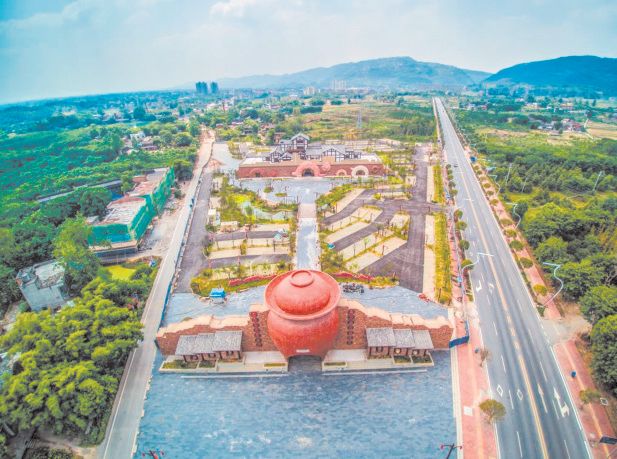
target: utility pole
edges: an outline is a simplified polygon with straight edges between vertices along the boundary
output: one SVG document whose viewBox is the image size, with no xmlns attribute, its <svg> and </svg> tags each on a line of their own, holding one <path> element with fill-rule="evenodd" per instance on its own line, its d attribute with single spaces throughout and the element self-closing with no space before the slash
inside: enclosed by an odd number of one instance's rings
<svg viewBox="0 0 617 459">
<path fill-rule="evenodd" d="M 504 186 L 507 187 L 511 171 L 512 167 L 512 163 L 510 163 L 508 168 L 508 172 L 506 177 L 505 184 Z"/>
<path fill-rule="evenodd" d="M 594 186 L 592 190 L 592 194 L 596 192 L 595 191 L 601 177 L 604 173 L 604 171 L 600 171 L 598 174 L 598 175 L 594 184 Z"/>
</svg>

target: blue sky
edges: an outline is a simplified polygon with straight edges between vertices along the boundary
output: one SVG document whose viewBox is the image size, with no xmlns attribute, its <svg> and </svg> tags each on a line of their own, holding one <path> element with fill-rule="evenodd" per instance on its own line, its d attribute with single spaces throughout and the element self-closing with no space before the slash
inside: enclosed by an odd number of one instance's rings
<svg viewBox="0 0 617 459">
<path fill-rule="evenodd" d="M 617 2 L 613 0 L 467 0 L 369 0 L 32 0 L 0 0 L 0 103 L 23 100 L 84 94 L 168 88 L 203 79 L 266 73 L 284 73 L 370 58 L 408 55 L 418 60 L 444 63 L 466 68 L 493 71 L 521 62 L 571 55 L 590 54 L 613 57 L 617 55 Z"/>
</svg>

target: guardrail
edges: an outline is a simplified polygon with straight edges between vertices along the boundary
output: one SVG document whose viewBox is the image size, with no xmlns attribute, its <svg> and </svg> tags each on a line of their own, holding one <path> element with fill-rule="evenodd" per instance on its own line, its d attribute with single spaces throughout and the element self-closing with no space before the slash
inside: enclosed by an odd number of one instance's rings
<svg viewBox="0 0 617 459">
<path fill-rule="evenodd" d="M 449 348 L 452 348 L 459 345 L 468 343 L 470 338 L 469 333 L 469 324 L 467 320 L 465 322 L 465 334 L 464 336 L 453 339 L 449 342 Z"/>
</svg>

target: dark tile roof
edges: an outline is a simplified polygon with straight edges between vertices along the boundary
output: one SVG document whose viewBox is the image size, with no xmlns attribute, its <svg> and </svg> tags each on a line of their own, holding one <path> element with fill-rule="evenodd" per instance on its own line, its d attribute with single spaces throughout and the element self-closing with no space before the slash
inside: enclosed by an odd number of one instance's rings
<svg viewBox="0 0 617 459">
<path fill-rule="evenodd" d="M 395 345 L 395 338 L 394 333 L 392 328 L 367 328 L 366 331 L 367 338 L 367 342 L 369 347 L 385 347 L 383 346 L 391 347 Z"/>
<path fill-rule="evenodd" d="M 219 331 L 215 332 L 212 346 L 214 351 L 241 351 L 242 331 L 240 330 L 235 331 Z"/>
<path fill-rule="evenodd" d="M 415 341 L 413 332 L 409 329 L 394 329 L 395 347 L 400 348 L 415 348 Z"/>
<path fill-rule="evenodd" d="M 175 355 L 190 355 L 214 353 L 213 349 L 214 333 L 203 333 L 205 334 L 191 335 L 181 335 L 176 348 Z"/>
<path fill-rule="evenodd" d="M 413 334 L 415 342 L 415 349 L 434 349 L 434 347 L 430 334 L 428 330 L 413 330 Z"/>
</svg>

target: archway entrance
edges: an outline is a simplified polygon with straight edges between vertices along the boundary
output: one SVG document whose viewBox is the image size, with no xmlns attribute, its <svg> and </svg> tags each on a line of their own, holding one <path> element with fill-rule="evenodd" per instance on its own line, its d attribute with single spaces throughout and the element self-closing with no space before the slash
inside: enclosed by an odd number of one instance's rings
<svg viewBox="0 0 617 459">
<path fill-rule="evenodd" d="M 302 175 L 304 177 L 314 177 L 314 172 L 312 169 L 308 168 L 303 170 Z"/>
<path fill-rule="evenodd" d="M 297 355 L 289 358 L 288 363 L 288 372 L 300 372 L 304 373 L 311 372 L 322 372 L 321 362 L 321 358 L 317 356 L 307 355 Z"/>
</svg>

